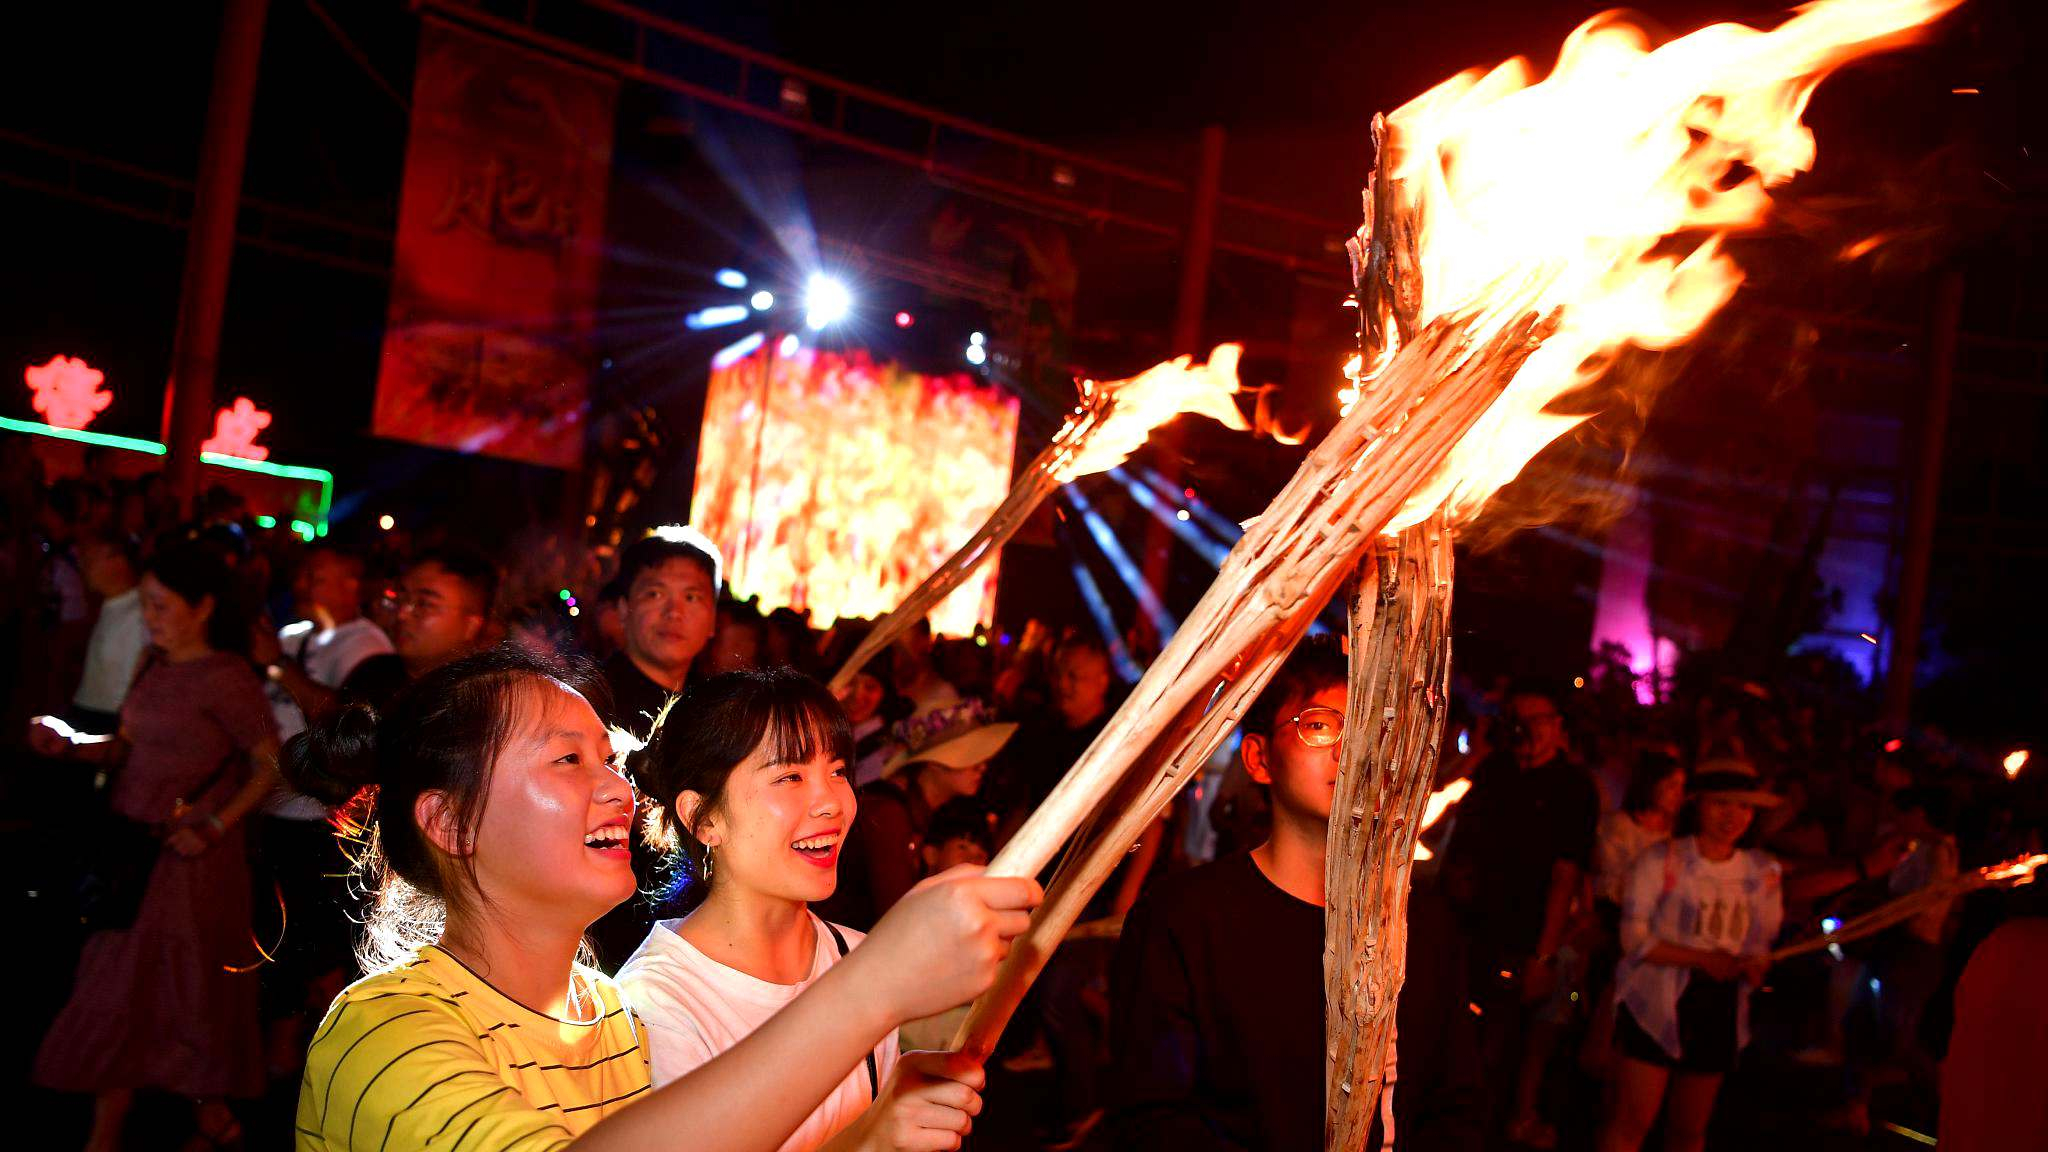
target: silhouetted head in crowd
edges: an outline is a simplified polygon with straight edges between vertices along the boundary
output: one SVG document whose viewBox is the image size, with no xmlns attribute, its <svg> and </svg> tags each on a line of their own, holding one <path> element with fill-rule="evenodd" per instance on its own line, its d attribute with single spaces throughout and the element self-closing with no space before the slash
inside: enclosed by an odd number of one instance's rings
<svg viewBox="0 0 2048 1152">
<path fill-rule="evenodd" d="M 1684 767 L 1677 757 L 1659 749 L 1645 749 L 1637 755 L 1622 801 L 1622 810 L 1631 814 L 1660 813 L 1667 819 L 1675 820 L 1682 810 L 1686 794 L 1686 775 Z"/>
<path fill-rule="evenodd" d="M 620 571 L 611 586 L 617 597 L 622 643 L 626 655 L 648 678 L 672 691 L 681 688 L 693 663 L 714 634 L 720 575 L 718 557 L 707 539 L 681 529 L 636 540 L 621 553 Z"/>
<path fill-rule="evenodd" d="M 761 664 L 763 621 L 752 602 L 727 599 L 717 605 L 715 631 L 711 638 L 706 660 L 706 672 L 713 675 L 755 667 Z"/>
<path fill-rule="evenodd" d="M 1505 704 L 1508 746 L 1516 765 L 1525 771 L 1546 765 L 1567 752 L 1568 744 L 1560 694 L 1548 684 L 1535 681 L 1523 681 L 1510 686 Z"/>
<path fill-rule="evenodd" d="M 763 623 L 760 661 L 767 666 L 787 666 L 803 670 L 810 670 L 816 661 L 814 639 L 805 618 L 790 607 L 782 606 L 769 613 Z"/>
<path fill-rule="evenodd" d="M 745 896 L 810 903 L 826 899 L 836 890 L 838 857 L 857 810 L 848 765 L 852 752 L 851 729 L 837 701 L 821 683 L 790 668 L 729 671 L 692 684 L 670 706 L 634 763 L 637 780 L 673 841 L 672 863 L 678 882 L 670 894 L 688 909 L 721 889 L 721 896 Z"/>
<path fill-rule="evenodd" d="M 1348 692 L 1348 662 L 1334 642 L 1314 636 L 1301 642 L 1245 713 L 1239 754 L 1250 778 L 1267 787 L 1276 833 L 1284 820 L 1300 834 L 1322 836 L 1332 807 Z"/>
<path fill-rule="evenodd" d="M 199 498 L 196 519 L 201 526 L 217 524 L 241 524 L 248 515 L 246 500 L 238 493 L 222 485 L 215 485 L 206 489 Z"/>
<path fill-rule="evenodd" d="M 394 646 L 411 676 L 418 677 L 443 664 L 477 650 L 486 640 L 498 582 L 498 571 L 490 561 L 474 551 L 450 547 L 422 554 L 403 574 L 399 583 Z"/>
<path fill-rule="evenodd" d="M 888 668 L 892 685 L 899 694 L 914 696 L 934 675 L 932 664 L 933 633 L 928 619 L 919 619 L 906 629 L 890 648 Z"/>
<path fill-rule="evenodd" d="M 588 671 L 507 645 L 445 662 L 407 685 L 380 714 L 359 700 L 289 742 L 282 759 L 286 777 L 296 789 L 335 805 L 367 826 L 365 847 L 357 864 L 373 900 L 358 953 L 366 971 L 377 972 L 406 960 L 414 949 L 436 941 L 477 954 L 476 938 L 493 925 L 538 939 L 559 933 L 572 938 L 634 892 L 629 848 L 633 792 L 617 769 L 609 734 L 579 686 L 590 683 Z"/>
<path fill-rule="evenodd" d="M 920 852 L 927 874 L 936 874 L 962 864 L 987 865 L 993 854 L 992 814 L 985 804 L 973 797 L 961 797 L 945 802 L 933 813 L 920 846 Z"/>
<path fill-rule="evenodd" d="M 103 599 L 120 595 L 134 589 L 140 581 L 142 567 L 138 551 L 132 539 L 107 531 L 81 539 L 75 547 L 82 574 L 88 588 L 97 596 Z"/>
<path fill-rule="evenodd" d="M 1053 652 L 1049 682 L 1051 703 L 1062 722 L 1068 729 L 1078 729 L 1093 722 L 1107 711 L 1108 695 L 1113 682 L 1109 656 L 1101 643 L 1091 638 L 1076 635 L 1061 642 Z"/>
<path fill-rule="evenodd" d="M 152 642 L 173 662 L 217 652 L 247 655 L 249 619 L 244 598 L 232 570 L 207 548 L 187 542 L 160 550 L 146 565 L 140 587 L 142 616 Z"/>
<path fill-rule="evenodd" d="M 295 606 L 302 618 L 314 621 L 322 628 L 332 628 L 361 616 L 364 564 L 360 557 L 335 545 L 320 540 L 307 548 L 294 575 L 293 588 Z"/>
</svg>

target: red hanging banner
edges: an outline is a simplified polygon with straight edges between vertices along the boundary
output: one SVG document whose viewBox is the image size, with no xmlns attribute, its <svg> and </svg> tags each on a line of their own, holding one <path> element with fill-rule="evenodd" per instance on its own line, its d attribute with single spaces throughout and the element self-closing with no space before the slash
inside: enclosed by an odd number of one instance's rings
<svg viewBox="0 0 2048 1152">
<path fill-rule="evenodd" d="M 613 79 L 430 20 L 422 29 L 388 316 L 373 421 L 375 435 L 559 467 L 576 467 L 582 453 L 617 88 Z"/>
</svg>

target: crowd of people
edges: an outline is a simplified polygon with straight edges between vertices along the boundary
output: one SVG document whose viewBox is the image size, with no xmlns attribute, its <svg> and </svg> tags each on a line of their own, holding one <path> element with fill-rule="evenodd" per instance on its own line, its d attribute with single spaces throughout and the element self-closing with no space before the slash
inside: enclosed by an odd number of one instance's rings
<svg viewBox="0 0 2048 1152">
<path fill-rule="evenodd" d="M 224 491 L 181 520 L 153 482 L 42 481 L 9 454 L 0 589 L 19 658 L 4 689 L 21 746 L 7 781 L 20 923 L 54 946 L 18 1069 L 51 1101 L 71 1100 L 85 1147 L 505 1148 L 698 1146 L 770 1149 L 955 1147 L 1005 1092 L 1034 1103 L 983 1118 L 977 1140 L 995 1148 L 1321 1148 L 1325 1114 L 1324 849 L 1347 712 L 1346 658 L 1328 637 L 1305 641 L 1245 715 L 1236 736 L 1120 865 L 1049 962 L 986 1069 L 938 1054 L 1039 898 L 1039 885 L 978 874 L 1102 730 L 1123 690 L 1102 639 L 1072 626 L 941 639 L 916 626 L 836 694 L 823 686 L 869 629 L 732 599 L 712 544 L 688 529 L 658 529 L 614 551 L 527 540 L 496 556 L 438 537 L 375 533 L 358 548 L 261 527 Z M 1428 835 L 1407 904 L 1406 969 L 1374 1142 L 1407 1150 L 1706 1148 L 1906 1129 L 1968 1149 L 2022 1121 L 1980 1093 L 2044 1009 L 2015 941 L 2039 927 L 2027 889 L 1935 902 L 1880 935 L 1773 963 L 1771 950 L 1890 900 L 2040 847 L 2041 790 L 1933 731 L 1888 732 L 1835 663 L 1790 657 L 1761 679 L 1730 674 L 1700 658 L 1648 703 L 1624 665 L 1602 658 L 1574 682 L 1460 680 L 1435 785 L 1468 778 L 1471 790 Z"/>
</svg>

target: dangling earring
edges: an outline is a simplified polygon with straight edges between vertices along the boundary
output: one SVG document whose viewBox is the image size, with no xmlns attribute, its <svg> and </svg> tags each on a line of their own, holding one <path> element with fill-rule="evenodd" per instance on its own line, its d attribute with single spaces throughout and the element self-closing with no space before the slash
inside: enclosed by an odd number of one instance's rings
<svg viewBox="0 0 2048 1152">
<path fill-rule="evenodd" d="M 704 860 L 702 870 L 701 880 L 707 887 L 711 883 L 714 870 L 714 858 L 711 848 L 707 846 L 704 852 Z"/>
</svg>

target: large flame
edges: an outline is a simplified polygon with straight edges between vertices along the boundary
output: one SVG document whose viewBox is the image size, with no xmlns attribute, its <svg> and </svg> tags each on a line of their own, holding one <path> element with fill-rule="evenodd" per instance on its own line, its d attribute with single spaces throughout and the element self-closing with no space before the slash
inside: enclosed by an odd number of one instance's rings
<svg viewBox="0 0 2048 1152">
<path fill-rule="evenodd" d="M 1190 355 L 1157 365 L 1130 379 L 1109 382 L 1081 381 L 1083 399 L 1064 433 L 1080 443 L 1078 449 L 1055 460 L 1054 473 L 1061 483 L 1116 467 L 1147 440 L 1154 429 L 1183 413 L 1204 415 L 1238 431 L 1251 429 L 1233 398 L 1240 390 L 1238 366 L 1243 346 L 1235 344 L 1217 345 L 1206 364 L 1194 365 Z"/>
<path fill-rule="evenodd" d="M 1445 505 L 1454 519 L 1469 519 L 1540 450 L 1584 418 L 1547 412 L 1555 399 L 1597 377 L 1615 352 L 1627 346 L 1661 350 L 1688 340 L 1730 299 L 1743 277 L 1721 247 L 1725 237 L 1761 224 L 1770 209 L 1769 190 L 1811 167 L 1815 140 L 1800 118 L 1814 89 L 1832 70 L 1857 57 L 1905 43 L 1961 0 L 1819 0 L 1767 33 L 1736 24 L 1716 24 L 1659 46 L 1619 11 L 1598 15 L 1571 33 L 1550 76 L 1538 81 L 1524 58 L 1452 78 L 1391 114 L 1381 162 L 1382 177 L 1397 180 L 1396 207 L 1416 219 L 1421 293 L 1416 328 L 1444 315 L 1474 313 L 1480 334 L 1511 320 L 1507 287 L 1546 283 L 1536 307 L 1560 312 L 1559 330 L 1530 359 L 1439 471 L 1386 528 L 1395 532 Z M 1389 338 L 1371 370 L 1383 367 L 1395 344 L 1391 314 L 1382 317 Z"/>
</svg>

